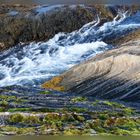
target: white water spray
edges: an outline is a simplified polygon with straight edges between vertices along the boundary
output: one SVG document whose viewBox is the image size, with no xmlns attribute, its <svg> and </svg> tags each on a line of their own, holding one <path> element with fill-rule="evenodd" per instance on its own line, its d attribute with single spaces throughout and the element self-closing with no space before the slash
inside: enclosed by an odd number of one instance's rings
<svg viewBox="0 0 140 140">
<path fill-rule="evenodd" d="M 28 85 L 35 86 L 39 85 L 44 81 L 54 76 L 59 74 L 73 66 L 89 58 L 105 51 L 114 47 L 103 42 L 106 40 L 123 35 L 135 29 L 140 28 L 140 14 L 139 12 L 132 16 L 126 16 L 127 12 L 118 15 L 112 22 L 108 22 L 99 27 L 100 19 L 98 16 L 96 21 L 93 21 L 85 25 L 80 29 L 71 33 L 60 33 L 56 35 L 51 39 L 47 42 L 31 43 L 23 47 L 16 47 L 9 50 L 0 54 L 0 87 L 12 85 Z M 120 17 L 118 21 L 118 16 Z"/>
</svg>

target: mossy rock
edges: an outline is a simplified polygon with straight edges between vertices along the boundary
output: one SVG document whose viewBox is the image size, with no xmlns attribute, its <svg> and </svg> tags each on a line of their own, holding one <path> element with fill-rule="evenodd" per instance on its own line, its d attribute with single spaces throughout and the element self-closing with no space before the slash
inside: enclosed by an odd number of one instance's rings
<svg viewBox="0 0 140 140">
<path fill-rule="evenodd" d="M 83 102 L 87 101 L 87 98 L 85 97 L 74 97 L 76 98 L 72 98 L 71 101 L 75 103 L 78 102 Z"/>
<path fill-rule="evenodd" d="M 51 89 L 58 91 L 65 91 L 65 88 L 64 87 L 60 85 L 63 79 L 63 77 L 59 76 L 58 77 L 54 77 L 54 78 L 47 82 L 42 85 L 42 88 Z"/>
<path fill-rule="evenodd" d="M 40 94 L 52 94 L 52 92 L 50 91 L 44 91 L 40 92 Z"/>
</svg>

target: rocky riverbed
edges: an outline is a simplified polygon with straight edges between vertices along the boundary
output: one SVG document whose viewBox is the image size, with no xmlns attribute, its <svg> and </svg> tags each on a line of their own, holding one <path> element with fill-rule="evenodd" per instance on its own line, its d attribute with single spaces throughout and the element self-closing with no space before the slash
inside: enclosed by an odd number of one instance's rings
<svg viewBox="0 0 140 140">
<path fill-rule="evenodd" d="M 75 92 L 79 95 L 86 96 L 98 97 L 104 99 L 109 99 L 124 100 L 128 101 L 139 102 L 140 93 L 139 90 L 139 70 L 140 72 L 139 66 L 140 62 L 139 61 L 139 44 L 140 46 L 139 37 L 139 31 L 134 32 L 134 33 L 127 36 L 122 41 L 129 39 L 131 39 L 130 40 L 124 43 L 117 48 L 106 52 L 96 56 L 89 60 L 72 68 L 61 75 L 47 82 L 43 85 L 43 87 L 52 88 L 52 89 L 56 87 L 59 89 L 58 87 L 63 87 L 63 90 L 74 92 Z M 59 81 L 57 82 L 54 81 Z"/>
<path fill-rule="evenodd" d="M 139 6 L 122 6 L 92 5 L 88 6 L 83 5 L 75 6 L 77 5 L 68 6 L 64 5 L 46 6 L 40 6 L 34 5 L 30 6 L 20 5 L 1 5 L 0 8 L 0 85 L 0 135 L 90 135 L 140 135 L 140 103 L 139 80 L 140 63 L 139 59 L 140 49 L 140 33 L 140 17 Z"/>
<path fill-rule="evenodd" d="M 111 101 L 94 99 L 89 97 L 79 96 L 73 93 L 65 93 L 49 90 L 45 90 L 41 88 L 31 88 L 20 86 L 11 86 L 7 87 L 0 88 L 0 136 L 11 135 L 135 135 L 139 134 L 139 128 L 140 112 L 138 103 L 131 103 Z M 132 124 L 134 125 L 132 129 Z"/>
<path fill-rule="evenodd" d="M 12 86 L 10 87 L 1 88 L 0 91 L 0 135 L 61 135 L 138 135 L 140 131 L 139 130 L 140 112 L 139 107 L 139 103 L 132 103 L 120 102 L 96 99 L 90 97 L 80 96 L 76 94 L 71 93 L 65 93 L 47 90 L 17 86 Z"/>
</svg>

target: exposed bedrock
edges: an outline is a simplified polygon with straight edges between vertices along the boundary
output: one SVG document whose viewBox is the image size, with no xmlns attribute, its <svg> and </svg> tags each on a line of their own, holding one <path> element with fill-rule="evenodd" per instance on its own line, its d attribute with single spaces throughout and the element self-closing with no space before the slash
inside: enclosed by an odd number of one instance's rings
<svg viewBox="0 0 140 140">
<path fill-rule="evenodd" d="M 60 88 L 64 90 L 65 91 L 69 91 L 74 92 L 80 95 L 90 96 L 98 98 L 109 99 L 114 99 L 132 101 L 139 101 L 140 99 L 140 50 L 139 31 L 136 32 L 126 37 L 126 39 L 130 37 L 131 37 L 131 41 L 129 41 L 126 43 L 121 45 L 119 48 L 108 51 L 102 54 L 100 54 L 89 60 L 74 67 L 57 77 L 56 77 L 45 83 L 42 86 L 46 88 L 51 88 L 56 90 Z"/>
</svg>

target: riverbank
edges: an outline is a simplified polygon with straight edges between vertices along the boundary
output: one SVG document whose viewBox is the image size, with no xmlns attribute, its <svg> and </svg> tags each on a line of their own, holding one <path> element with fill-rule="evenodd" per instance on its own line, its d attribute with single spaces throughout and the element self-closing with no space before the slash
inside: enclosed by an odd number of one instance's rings
<svg viewBox="0 0 140 140">
<path fill-rule="evenodd" d="M 66 5 L 41 6 L 33 5 L 22 5 L 18 4 L 12 5 L 4 5 L 4 4 L 0 6 L 0 51 L 2 51 L 16 45 L 21 42 L 26 44 L 34 41 L 37 42 L 42 41 L 46 41 L 50 39 L 55 35 L 58 33 L 62 32 L 69 33 L 75 30 L 79 29 L 85 24 L 97 19 L 97 15 L 99 15 L 101 21 L 100 25 L 108 21 L 114 20 L 112 19 L 117 15 L 118 9 L 127 10 L 131 11 L 131 13 L 135 13 L 139 8 L 139 6 L 117 6 L 111 7 L 113 6 L 97 5 L 84 5 L 86 6 L 82 5 L 77 6 L 75 5 L 70 6 Z"/>
<path fill-rule="evenodd" d="M 140 17 L 139 6 L 108 6 L 104 5 L 87 6 L 83 5 L 75 6 L 76 5 L 68 6 L 61 5 L 49 6 L 25 6 L 21 5 L 9 6 L 1 5 L 0 18 L 0 70 L 0 136 L 19 135 L 86 135 L 90 136 L 101 135 L 140 135 L 140 94 L 139 89 L 140 77 L 139 73 L 140 69 L 140 58 L 139 60 L 140 50 L 139 32 L 140 26 Z"/>
</svg>

